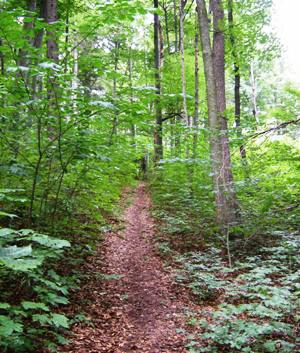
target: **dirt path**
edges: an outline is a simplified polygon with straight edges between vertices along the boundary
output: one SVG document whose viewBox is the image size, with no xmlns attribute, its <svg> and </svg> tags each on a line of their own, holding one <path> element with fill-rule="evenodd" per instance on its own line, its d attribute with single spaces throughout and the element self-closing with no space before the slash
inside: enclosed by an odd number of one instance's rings
<svg viewBox="0 0 300 353">
<path fill-rule="evenodd" d="M 136 189 L 132 203 L 124 213 L 124 230 L 116 234 L 109 234 L 106 239 L 103 253 L 103 246 L 100 254 L 91 258 L 87 266 L 87 272 L 98 272 L 105 273 L 106 280 L 90 281 L 83 290 L 84 295 L 80 298 L 81 304 L 86 302 L 86 311 L 89 315 L 92 325 L 80 324 L 74 325 L 73 330 L 74 336 L 72 342 L 64 352 L 99 352 L 116 353 L 135 352 L 162 353 L 185 352 L 183 337 L 175 330 L 183 326 L 184 318 L 184 303 L 180 298 L 172 283 L 172 276 L 164 269 L 161 261 L 155 253 L 153 242 L 154 224 L 149 214 L 150 200 L 143 183 Z M 102 278 L 99 273 L 97 278 Z"/>
</svg>

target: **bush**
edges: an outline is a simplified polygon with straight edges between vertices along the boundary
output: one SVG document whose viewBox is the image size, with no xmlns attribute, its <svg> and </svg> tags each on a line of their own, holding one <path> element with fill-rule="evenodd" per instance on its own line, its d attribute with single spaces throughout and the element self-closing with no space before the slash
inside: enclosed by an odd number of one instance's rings
<svg viewBox="0 0 300 353">
<path fill-rule="evenodd" d="M 60 259 L 65 249 L 71 246 L 68 241 L 47 236 L 28 229 L 16 230 L 8 228 L 0 228 L 0 284 L 2 288 L 0 296 L 0 348 L 5 352 L 24 352 L 35 351 L 43 338 L 50 349 L 54 347 L 55 343 L 66 343 L 62 334 L 64 329 L 68 328 L 69 324 L 66 316 L 57 312 L 58 305 L 68 303 L 67 295 L 70 284 L 70 280 L 58 274 L 55 270 L 55 265 Z"/>
</svg>

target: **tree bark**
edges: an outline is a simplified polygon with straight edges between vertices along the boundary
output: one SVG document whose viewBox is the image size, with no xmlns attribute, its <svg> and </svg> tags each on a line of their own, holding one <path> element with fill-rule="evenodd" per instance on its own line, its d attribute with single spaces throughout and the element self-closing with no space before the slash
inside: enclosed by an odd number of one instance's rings
<svg viewBox="0 0 300 353">
<path fill-rule="evenodd" d="M 117 38 L 114 42 L 114 73 L 117 73 L 118 71 L 119 55 L 120 43 Z M 118 115 L 117 110 L 114 114 L 112 129 L 110 137 L 109 145 L 112 145 L 114 136 L 117 135 L 118 125 Z M 116 102 L 117 96 L 117 79 L 115 75 L 113 78 L 113 95 L 114 103 Z"/>
<path fill-rule="evenodd" d="M 234 70 L 234 91 L 235 113 L 235 122 L 238 139 L 242 139 L 241 124 L 241 98 L 240 91 L 241 81 L 240 68 L 238 63 L 238 59 L 236 50 L 236 46 L 234 33 L 233 28 L 234 30 L 233 9 L 233 0 L 228 0 L 228 13 L 229 35 L 233 59 L 234 63 L 233 62 Z M 240 153 L 242 160 L 246 160 L 246 152 L 245 145 L 241 142 L 239 149 L 240 149 Z"/>
<path fill-rule="evenodd" d="M 253 61 L 250 65 L 250 81 L 252 93 L 251 97 L 252 101 L 252 113 L 254 118 L 257 123 L 259 122 L 258 119 L 257 99 L 257 93 L 255 75 L 254 66 Z"/>
<path fill-rule="evenodd" d="M 159 16 L 156 11 L 154 15 L 154 58 L 155 80 L 156 95 L 155 100 L 155 112 L 156 124 L 154 134 L 154 162 L 156 163 L 163 158 L 163 137 L 162 120 L 161 97 L 161 80 L 160 67 L 161 69 L 159 34 Z M 154 0 L 154 5 L 155 11 L 158 10 L 158 0 Z"/>
<path fill-rule="evenodd" d="M 61 126 L 61 117 L 59 113 L 59 110 L 57 98 L 59 96 L 58 92 L 58 84 L 55 76 L 51 73 L 48 77 L 48 85 L 47 89 L 48 93 L 48 115 L 57 115 L 58 121 L 58 125 Z M 48 29 L 46 42 L 47 48 L 47 58 L 56 63 L 58 62 L 58 48 L 56 35 L 55 31 Z M 57 20 L 57 0 L 44 0 L 45 2 L 44 11 L 45 9 L 45 20 L 49 27 L 54 24 Z M 50 140 L 54 140 L 54 128 L 50 124 L 47 128 Z M 58 142 L 60 145 L 60 136 Z"/>
<path fill-rule="evenodd" d="M 162 68 L 164 64 L 164 40 L 163 29 L 161 23 L 161 21 L 159 21 L 159 37 L 160 53 L 160 68 Z"/>
<path fill-rule="evenodd" d="M 187 103 L 186 85 L 185 64 L 185 60 L 184 53 L 185 55 L 184 48 L 184 18 L 185 14 L 184 11 L 186 4 L 186 0 L 181 0 L 180 3 L 180 44 L 181 64 L 181 75 L 182 87 L 183 107 L 183 117 L 185 121 L 187 126 L 189 126 L 188 118 Z"/>
<path fill-rule="evenodd" d="M 129 51 L 128 67 L 129 75 L 129 79 L 130 97 L 130 101 L 132 107 L 134 102 L 133 95 L 133 77 L 132 79 L 133 73 L 133 62 L 132 53 L 132 49 L 130 46 Z M 135 149 L 136 149 L 136 128 L 135 124 L 133 120 L 133 115 L 131 114 L 132 121 L 131 121 L 130 125 L 130 129 L 132 140 L 132 144 Z"/>
<path fill-rule="evenodd" d="M 19 62 L 18 64 L 25 67 L 28 66 L 27 57 L 28 54 L 26 49 L 21 49 L 19 53 Z M 27 22 L 27 20 L 24 24 L 24 31 L 29 43 L 32 44 L 33 44 L 33 40 L 29 37 L 28 36 L 28 31 L 33 28 L 34 25 L 33 22 Z M 28 12 L 32 12 L 32 13 L 36 11 L 36 0 L 27 0 L 26 5 L 26 9 Z"/>
<path fill-rule="evenodd" d="M 35 35 L 33 42 L 33 47 L 37 49 L 41 48 L 43 40 L 44 34 L 44 28 L 41 28 Z M 37 97 L 38 86 L 41 85 L 41 78 L 38 76 L 34 76 L 32 79 L 32 84 L 33 98 L 36 99 Z M 40 2 L 39 17 L 46 21 L 46 4 L 45 0 L 41 0 Z M 35 57 L 35 65 L 37 65 L 39 59 Z"/>
<path fill-rule="evenodd" d="M 175 49 L 175 53 L 179 52 L 178 51 L 178 22 L 177 11 L 177 7 L 176 0 L 173 0 L 173 4 L 174 18 L 174 28 L 175 44 L 174 42 Z"/>
<path fill-rule="evenodd" d="M 67 5 L 66 21 L 65 28 L 65 51 L 67 54 L 68 50 L 70 33 L 70 25 L 69 21 L 70 17 L 70 0 L 68 0 Z M 68 69 L 68 57 L 66 57 L 64 61 L 64 72 L 67 73 Z M 78 53 L 78 48 L 76 48 L 77 50 Z"/>
<path fill-rule="evenodd" d="M 224 14 L 220 6 L 220 0 L 213 1 L 214 9 L 214 27 L 215 31 L 214 38 L 214 50 L 212 51 L 210 39 L 209 24 L 205 2 L 204 0 L 197 0 L 197 6 L 200 28 L 200 34 L 206 83 L 208 111 L 208 117 L 210 133 L 211 156 L 214 188 L 216 207 L 216 219 L 217 223 L 223 231 L 236 222 L 238 218 L 237 203 L 233 187 L 227 129 L 227 122 L 224 116 L 226 106 L 225 95 L 224 55 L 224 35 L 221 29 L 221 21 Z"/>
<path fill-rule="evenodd" d="M 48 30 L 47 33 L 47 57 L 52 60 L 54 61 L 58 61 L 58 47 L 55 34 L 53 31 Z M 46 16 L 45 18 L 47 23 L 51 25 L 55 23 L 57 20 L 57 0 L 45 0 L 46 2 L 45 10 Z"/>
<path fill-rule="evenodd" d="M 214 33 L 213 44 L 213 61 L 215 77 L 218 113 L 221 124 L 221 147 L 222 167 L 220 171 L 220 175 L 222 186 L 221 201 L 224 206 L 219 218 L 220 224 L 232 224 L 237 222 L 238 218 L 238 206 L 233 184 L 233 177 L 231 165 L 231 159 L 229 146 L 228 127 L 227 119 L 225 114 L 226 108 L 225 81 L 225 43 L 223 27 L 224 21 L 224 10 L 222 4 L 222 0 L 212 0 L 213 22 Z"/>
<path fill-rule="evenodd" d="M 195 109 L 193 119 L 193 159 L 196 159 L 197 157 L 198 134 L 199 120 L 199 24 L 197 16 L 197 12 L 196 14 L 195 25 Z"/>
<path fill-rule="evenodd" d="M 166 38 L 167 43 L 168 53 L 170 53 L 170 39 L 169 28 L 168 11 L 168 6 L 164 1 L 162 6 L 164 13 L 165 26 Z"/>
<path fill-rule="evenodd" d="M 42 27 L 36 34 L 33 42 L 33 46 L 36 48 L 41 48 L 44 34 L 44 30 Z M 41 0 L 40 2 L 39 17 L 46 21 L 46 0 Z"/>
</svg>

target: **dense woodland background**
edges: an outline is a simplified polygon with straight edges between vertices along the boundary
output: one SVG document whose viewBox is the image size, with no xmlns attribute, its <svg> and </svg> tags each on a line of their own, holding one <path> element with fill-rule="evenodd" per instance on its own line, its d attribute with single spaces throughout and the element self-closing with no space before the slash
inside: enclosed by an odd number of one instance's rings
<svg viewBox="0 0 300 353">
<path fill-rule="evenodd" d="M 66 343 L 65 330 L 77 320 L 84 319 L 84 315 L 66 318 L 62 308 L 71 301 L 70 291 L 79 290 L 82 283 L 80 265 L 111 228 L 110 221 L 117 210 L 124 187 L 136 185 L 139 178 L 147 181 L 152 198 L 152 213 L 158 224 L 157 249 L 166 261 L 174 261 L 181 270 L 177 277 L 179 285 L 188 287 L 199 302 L 212 301 L 222 294 L 222 302 L 209 320 L 187 317 L 191 326 L 200 325 L 201 339 L 196 335 L 188 339 L 188 351 L 196 352 L 296 352 L 297 297 L 299 293 L 299 236 L 300 133 L 299 124 L 300 90 L 286 80 L 280 66 L 281 45 L 270 27 L 272 0 L 153 0 L 110 0 L 31 0 L 23 1 L 1 0 L 0 15 L 0 288 L 0 349 L 4 352 L 37 352 L 47 348 L 57 352 L 56 346 Z M 202 348 L 197 350 L 198 340 L 202 340 Z"/>
</svg>

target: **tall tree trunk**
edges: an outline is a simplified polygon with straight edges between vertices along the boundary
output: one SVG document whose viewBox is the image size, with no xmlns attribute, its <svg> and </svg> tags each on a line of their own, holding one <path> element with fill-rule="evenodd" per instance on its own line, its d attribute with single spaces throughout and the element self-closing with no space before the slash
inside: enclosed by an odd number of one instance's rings
<svg viewBox="0 0 300 353">
<path fill-rule="evenodd" d="M 181 158 L 182 153 L 181 142 L 182 142 L 181 138 L 182 124 L 182 120 L 181 116 L 177 115 L 175 119 L 175 151 L 176 157 Z M 177 113 L 180 114 L 180 109 L 179 110 L 178 108 Z"/>
<path fill-rule="evenodd" d="M 252 113 L 254 118 L 257 123 L 259 122 L 258 119 L 257 99 L 257 93 L 256 84 L 254 67 L 254 63 L 252 62 L 250 65 L 250 80 L 252 95 L 251 93 L 252 105 Z"/>
<path fill-rule="evenodd" d="M 117 38 L 114 42 L 114 73 L 118 73 L 119 53 L 120 43 Z M 113 121 L 112 127 L 112 131 L 110 137 L 109 145 L 112 145 L 114 136 L 117 134 L 118 124 L 118 115 L 117 111 L 115 111 Z M 117 96 L 117 79 L 115 75 L 113 78 L 113 95 L 114 103 L 116 102 Z"/>
<path fill-rule="evenodd" d="M 186 84 L 185 61 L 184 38 L 184 27 L 185 9 L 185 5 L 186 7 L 187 0 L 180 0 L 180 15 L 179 19 L 180 23 L 180 29 L 179 27 L 180 32 L 179 41 L 180 48 L 181 64 L 181 79 L 182 87 L 183 109 L 183 119 L 184 123 L 187 127 L 185 136 L 186 148 L 186 158 L 189 158 L 190 154 L 189 143 L 189 136 L 190 120 L 188 115 L 187 100 Z"/>
<path fill-rule="evenodd" d="M 178 25 L 177 8 L 177 0 L 173 0 L 173 8 L 174 24 L 174 31 L 175 41 L 174 45 L 175 49 L 175 53 L 179 52 L 178 51 Z"/>
<path fill-rule="evenodd" d="M 41 28 L 36 34 L 33 42 L 33 46 L 38 49 L 39 48 L 41 48 L 44 34 L 44 28 Z M 39 13 L 39 17 L 45 21 L 46 21 L 46 0 L 41 0 L 40 3 Z"/>
<path fill-rule="evenodd" d="M 130 99 L 131 107 L 133 107 L 134 100 L 133 99 L 133 77 L 132 79 L 133 71 L 133 64 L 132 53 L 132 49 L 130 46 L 129 51 L 128 67 L 129 75 L 129 81 L 130 95 Z M 132 145 L 135 149 L 136 147 L 136 127 L 134 121 L 131 121 L 130 125 L 130 129 L 132 141 Z M 133 119 L 133 114 L 131 114 L 131 118 Z"/>
<path fill-rule="evenodd" d="M 196 159 L 197 157 L 198 134 L 199 122 L 199 24 L 197 16 L 197 12 L 196 14 L 195 25 L 195 103 L 193 121 L 193 159 Z"/>
<path fill-rule="evenodd" d="M 233 187 L 227 131 L 227 123 L 224 114 L 226 106 L 225 97 L 224 58 L 224 35 L 220 29 L 222 16 L 223 12 L 219 5 L 219 0 L 215 0 L 214 4 L 214 25 L 215 29 L 214 42 L 214 57 L 212 51 L 210 39 L 209 24 L 205 2 L 204 0 L 197 0 L 197 6 L 200 28 L 200 34 L 206 83 L 208 111 L 208 116 L 210 132 L 211 155 L 214 189 L 216 205 L 216 221 L 222 230 L 226 230 L 230 224 L 235 223 L 238 218 L 237 203 Z"/>
<path fill-rule="evenodd" d="M 159 37 L 160 53 L 160 68 L 162 68 L 164 63 L 164 44 L 163 29 L 161 23 L 161 21 L 159 21 Z"/>
<path fill-rule="evenodd" d="M 57 91 L 58 85 L 55 77 L 51 73 L 48 78 L 48 102 L 49 112 L 52 114 L 59 108 L 55 106 L 57 105 L 56 97 L 58 96 Z M 58 62 L 58 47 L 56 39 L 56 35 L 55 31 L 47 29 L 47 38 L 46 42 L 47 48 L 47 58 L 54 62 Z M 45 9 L 45 20 L 48 25 L 53 25 L 57 20 L 57 0 L 44 0 L 45 2 L 44 11 Z M 50 135 L 49 138 L 52 139 L 53 135 L 52 127 L 49 127 L 48 130 Z"/>
<path fill-rule="evenodd" d="M 226 213 L 219 216 L 220 220 L 220 224 L 227 224 L 236 223 L 238 219 L 238 206 L 233 184 L 233 178 L 230 153 L 228 131 L 228 122 L 225 114 L 226 108 L 225 81 L 225 42 L 223 29 L 224 17 L 224 11 L 222 3 L 222 0 L 212 0 L 213 20 L 214 35 L 213 42 L 213 59 L 216 87 L 218 114 L 221 121 L 221 139 L 222 161 L 222 167 L 220 171 L 220 178 L 221 176 L 223 190 L 222 195 L 222 202 L 226 209 Z"/>
<path fill-rule="evenodd" d="M 166 39 L 167 43 L 168 53 L 170 53 L 170 41 L 169 26 L 168 11 L 168 7 L 167 3 L 163 2 L 162 9 L 163 7 L 164 15 L 165 25 Z"/>
<path fill-rule="evenodd" d="M 67 5 L 66 21 L 65 26 L 65 51 L 67 54 L 69 44 L 70 30 L 69 17 L 70 19 L 70 0 L 68 0 Z M 67 73 L 68 69 L 68 57 L 65 57 L 64 64 L 64 72 Z"/>
<path fill-rule="evenodd" d="M 27 51 L 24 47 L 24 49 L 21 49 L 19 53 L 19 62 L 18 64 L 25 67 L 28 66 L 27 57 Z M 28 41 L 31 44 L 33 44 L 33 40 L 29 37 L 28 38 L 28 33 L 34 26 L 33 22 L 31 21 L 32 22 L 25 21 L 24 24 L 24 31 Z M 36 0 L 27 0 L 26 5 L 26 9 L 27 11 L 32 13 L 36 11 Z"/>
<path fill-rule="evenodd" d="M 41 28 L 35 35 L 33 42 L 33 46 L 37 49 L 41 48 L 43 40 L 44 34 L 44 28 Z M 41 78 L 38 76 L 34 76 L 32 79 L 32 84 L 33 98 L 36 99 L 37 97 L 38 86 L 41 85 Z M 45 0 L 41 0 L 40 2 L 39 17 L 46 21 L 46 4 Z M 35 62 L 34 60 L 35 65 L 37 65 L 39 60 L 39 58 L 35 58 Z"/>
<path fill-rule="evenodd" d="M 47 57 L 52 60 L 54 61 L 58 61 L 58 46 L 57 44 L 55 32 L 48 30 L 47 33 Z M 46 22 L 50 25 L 54 24 L 57 20 L 57 0 L 45 0 L 46 2 Z"/>
<path fill-rule="evenodd" d="M 183 117 L 187 125 L 189 125 L 188 122 L 187 99 L 186 88 L 186 83 L 185 64 L 185 60 L 184 53 L 185 55 L 184 48 L 184 19 L 185 13 L 184 11 L 186 3 L 186 0 L 181 0 L 180 3 L 180 44 L 181 64 L 181 76 L 182 86 L 183 106 Z"/>
<path fill-rule="evenodd" d="M 233 62 L 234 68 L 234 90 L 235 112 L 235 122 L 237 133 L 238 138 L 242 141 L 241 120 L 241 99 L 240 90 L 241 82 L 240 69 L 237 56 L 235 39 L 234 32 L 233 8 L 233 0 L 228 0 L 228 13 L 229 35 L 233 58 L 234 64 Z M 240 145 L 240 153 L 242 160 L 246 160 L 246 151 L 245 146 L 242 142 Z"/>
<path fill-rule="evenodd" d="M 155 80 L 156 95 L 155 102 L 155 110 L 156 124 L 154 134 L 154 162 L 156 163 L 163 158 L 163 135 L 162 137 L 163 131 L 162 126 L 163 122 L 162 120 L 161 97 L 161 75 L 160 71 L 161 65 L 160 60 L 159 25 L 159 17 L 157 13 L 158 7 L 158 0 L 154 0 L 154 7 L 156 12 L 154 14 L 154 58 Z"/>
</svg>

